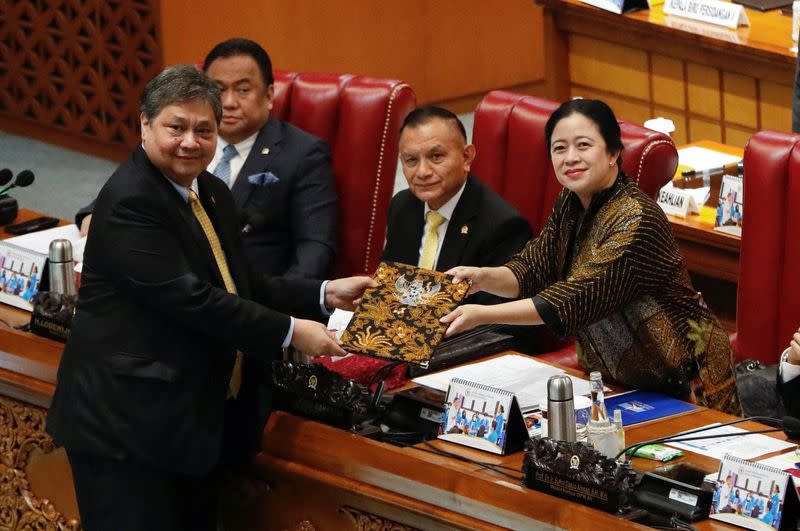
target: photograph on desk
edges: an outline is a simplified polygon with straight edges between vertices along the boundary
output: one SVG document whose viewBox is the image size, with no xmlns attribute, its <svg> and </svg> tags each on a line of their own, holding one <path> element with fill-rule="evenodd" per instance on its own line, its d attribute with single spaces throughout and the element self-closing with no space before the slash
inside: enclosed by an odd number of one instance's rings
<svg viewBox="0 0 800 531">
<path fill-rule="evenodd" d="M 454 284 L 450 275 L 410 265 L 381 261 L 373 277 L 379 286 L 366 290 L 358 307 L 341 337 L 342 347 L 349 352 L 387 359 L 412 363 L 427 367 L 435 348 L 443 338 L 447 325 L 440 322 L 440 318 L 449 313 L 465 298 L 469 287 L 468 281 Z"/>
<path fill-rule="evenodd" d="M 14 306 L 31 312 L 33 308 L 31 302 L 32 298 L 38 291 L 43 269 L 46 261 L 46 255 L 5 242 L 0 241 L 0 302 Z"/>
<path fill-rule="evenodd" d="M 750 529 L 769 531 L 773 529 L 785 529 L 790 527 L 780 525 L 783 520 L 788 524 L 796 518 L 797 494 L 790 481 L 789 475 L 776 468 L 727 455 L 721 461 L 719 470 L 713 483 L 714 488 L 710 518 Z"/>
<path fill-rule="evenodd" d="M 512 452 L 521 448 L 521 441 L 527 437 L 527 431 L 514 394 L 505 390 L 453 377 L 448 388 L 439 439 L 448 441 L 497 454 Z"/>
<path fill-rule="evenodd" d="M 741 237 L 741 233 L 743 221 L 743 178 L 738 176 L 725 175 L 722 180 L 718 199 L 717 210 L 715 220 L 715 230 Z"/>
</svg>

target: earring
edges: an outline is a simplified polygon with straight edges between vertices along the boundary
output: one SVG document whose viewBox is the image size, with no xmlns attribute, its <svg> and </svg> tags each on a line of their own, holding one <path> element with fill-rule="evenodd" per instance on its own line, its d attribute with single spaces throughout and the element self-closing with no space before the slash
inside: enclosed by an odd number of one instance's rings
<svg viewBox="0 0 800 531">
<path fill-rule="evenodd" d="M 615 162 L 616 161 L 612 161 L 609 163 L 609 167 L 610 167 L 614 166 Z"/>
</svg>

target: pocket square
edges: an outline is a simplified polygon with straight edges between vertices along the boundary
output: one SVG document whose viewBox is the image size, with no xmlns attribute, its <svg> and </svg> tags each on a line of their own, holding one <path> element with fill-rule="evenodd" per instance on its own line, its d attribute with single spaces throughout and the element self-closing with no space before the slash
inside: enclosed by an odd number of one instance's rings
<svg viewBox="0 0 800 531">
<path fill-rule="evenodd" d="M 256 186 L 265 187 L 279 181 L 279 178 L 271 172 L 264 172 L 262 173 L 252 174 L 247 177 L 249 183 Z"/>
</svg>

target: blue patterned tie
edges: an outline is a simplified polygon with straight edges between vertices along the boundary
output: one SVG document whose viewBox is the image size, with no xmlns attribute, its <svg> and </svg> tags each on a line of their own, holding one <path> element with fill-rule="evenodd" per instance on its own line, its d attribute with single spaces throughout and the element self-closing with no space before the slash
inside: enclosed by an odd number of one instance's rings
<svg viewBox="0 0 800 531">
<path fill-rule="evenodd" d="M 237 155 L 238 153 L 234 145 L 230 144 L 223 149 L 223 155 L 213 171 L 213 174 L 216 176 L 227 185 L 230 185 L 230 176 L 231 172 L 230 163 L 231 159 Z"/>
</svg>

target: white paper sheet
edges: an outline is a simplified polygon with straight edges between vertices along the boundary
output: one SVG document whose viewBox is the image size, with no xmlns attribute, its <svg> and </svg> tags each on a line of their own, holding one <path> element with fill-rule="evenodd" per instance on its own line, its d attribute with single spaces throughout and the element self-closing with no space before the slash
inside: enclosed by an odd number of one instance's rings
<svg viewBox="0 0 800 531">
<path fill-rule="evenodd" d="M 763 434 L 758 434 L 742 436 L 737 434 L 747 433 L 749 431 L 733 426 L 721 426 L 701 433 L 686 435 L 688 437 L 718 435 L 729 435 L 731 436 L 711 439 L 704 439 L 682 442 L 666 442 L 668 445 L 721 460 L 726 452 L 742 459 L 753 459 L 769 453 L 781 451 L 795 447 L 795 444 L 777 439 Z M 713 427 L 719 423 L 708 425 Z"/>
<path fill-rule="evenodd" d="M 741 157 L 724 153 L 709 149 L 696 146 L 692 146 L 678 150 L 679 160 L 679 164 L 685 166 L 698 170 L 705 170 L 719 167 L 732 163 L 742 161 Z"/>
<path fill-rule="evenodd" d="M 80 232 L 76 224 L 59 226 L 6 239 L 7 241 L 21 247 L 47 255 L 49 252 L 49 245 L 51 241 L 58 239 L 66 239 L 70 241 L 72 245 L 73 255 L 73 261 L 82 262 L 83 258 L 83 254 L 86 238 L 80 236 Z"/>
<path fill-rule="evenodd" d="M 415 378 L 413 382 L 423 386 L 446 392 L 451 379 L 455 377 L 513 392 L 516 396 L 521 409 L 525 411 L 537 407 L 547 398 L 547 381 L 551 375 L 566 373 L 563 369 L 539 362 L 527 356 L 509 354 L 477 363 L 463 366 Z M 570 375 L 573 385 L 573 395 L 590 395 L 590 382 Z"/>
</svg>

